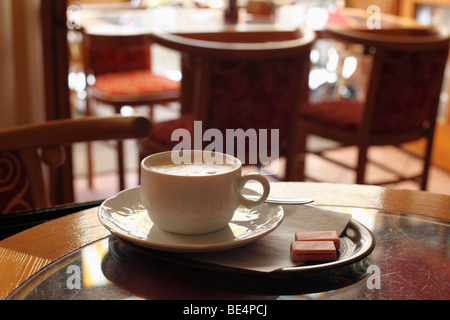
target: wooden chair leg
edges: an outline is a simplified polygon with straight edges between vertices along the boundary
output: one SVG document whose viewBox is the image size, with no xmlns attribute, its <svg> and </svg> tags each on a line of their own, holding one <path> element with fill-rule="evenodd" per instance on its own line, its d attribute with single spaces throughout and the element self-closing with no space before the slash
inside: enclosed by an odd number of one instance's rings
<svg viewBox="0 0 450 320">
<path fill-rule="evenodd" d="M 359 146 L 358 159 L 358 160 L 356 172 L 356 183 L 359 184 L 364 184 L 365 182 L 365 177 L 367 162 L 367 153 L 368 149 L 367 145 L 362 144 Z"/>
<path fill-rule="evenodd" d="M 93 158 L 92 151 L 92 145 L 89 141 L 87 144 L 87 173 L 88 185 L 91 190 L 93 187 L 93 175 L 94 177 L 93 163 L 92 156 Z M 85 101 L 86 101 L 86 116 L 90 116 L 93 114 L 91 109 L 90 100 L 88 96 Z"/>
<path fill-rule="evenodd" d="M 125 173 L 124 154 L 124 150 L 123 141 L 119 140 L 117 143 L 118 164 L 119 184 L 119 189 L 124 191 L 125 187 Z"/>
<path fill-rule="evenodd" d="M 420 182 L 420 186 L 421 190 L 426 191 L 427 187 L 428 180 L 429 168 L 431 164 L 432 148 L 433 141 L 433 137 L 429 138 L 427 138 L 427 141 L 425 149 L 425 153 L 423 159 L 423 166 L 422 177 Z"/>
<path fill-rule="evenodd" d="M 150 104 L 149 107 L 149 119 L 151 122 L 154 118 L 154 104 Z"/>
<path fill-rule="evenodd" d="M 295 133 L 293 138 L 291 142 L 291 146 L 289 147 L 286 159 L 285 180 L 288 181 L 303 181 L 305 178 L 305 159 L 307 151 L 306 148 L 306 134 L 303 130 L 299 130 L 295 132 Z"/>
<path fill-rule="evenodd" d="M 296 166 L 295 167 L 296 171 L 295 172 L 296 176 L 294 179 L 298 181 L 304 181 L 306 177 L 305 170 L 306 159 L 307 151 L 307 135 L 302 130 L 299 136 L 299 142 L 298 147 L 300 152 L 295 159 Z"/>
<path fill-rule="evenodd" d="M 92 151 L 92 143 L 88 142 L 87 145 L 87 174 L 88 184 L 89 188 L 93 189 L 93 175 L 94 177 L 93 168 L 93 163 L 92 156 L 93 158 Z"/>
</svg>

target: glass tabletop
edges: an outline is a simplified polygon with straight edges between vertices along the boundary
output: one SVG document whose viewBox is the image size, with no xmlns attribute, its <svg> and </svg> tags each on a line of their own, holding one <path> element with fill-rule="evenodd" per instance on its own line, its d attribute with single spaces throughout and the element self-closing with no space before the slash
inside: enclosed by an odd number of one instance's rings
<svg viewBox="0 0 450 320">
<path fill-rule="evenodd" d="M 172 261 L 165 261 L 133 249 L 125 243 L 111 236 L 100 240 L 84 247 L 51 264 L 29 279 L 13 292 L 7 299 L 44 300 L 135 299 L 259 299 L 282 300 L 301 299 L 450 299 L 450 221 L 409 214 L 360 208 L 322 207 L 328 209 L 352 214 L 353 218 L 364 225 L 373 232 L 376 242 L 375 250 L 367 257 L 354 263 L 334 269 L 283 275 L 228 272 L 179 264 Z"/>
</svg>

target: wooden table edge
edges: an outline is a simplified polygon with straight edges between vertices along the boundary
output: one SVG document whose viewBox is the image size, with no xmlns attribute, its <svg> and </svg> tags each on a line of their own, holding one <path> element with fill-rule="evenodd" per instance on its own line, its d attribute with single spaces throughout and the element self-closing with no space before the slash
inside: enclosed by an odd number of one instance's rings
<svg viewBox="0 0 450 320">
<path fill-rule="evenodd" d="M 91 208 L 37 226 L 10 237 L 0 242 L 0 299 L 5 299 L 26 280 L 52 263 L 82 247 L 111 235 L 109 231 L 101 225 L 97 217 L 97 208 Z M 271 184 L 273 195 L 283 195 L 287 194 L 316 199 L 313 205 L 328 206 L 359 207 L 416 214 L 446 220 L 450 220 L 450 196 L 420 191 L 398 190 L 375 186 L 300 182 L 276 182 Z"/>
</svg>

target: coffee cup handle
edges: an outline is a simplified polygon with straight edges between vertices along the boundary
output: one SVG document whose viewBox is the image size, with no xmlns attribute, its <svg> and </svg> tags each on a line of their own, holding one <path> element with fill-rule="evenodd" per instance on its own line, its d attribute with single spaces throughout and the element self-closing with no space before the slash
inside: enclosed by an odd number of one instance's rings
<svg viewBox="0 0 450 320">
<path fill-rule="evenodd" d="M 263 203 L 267 198 L 270 192 L 270 184 L 266 177 L 257 173 L 250 173 L 241 177 L 240 184 L 241 190 L 242 190 L 247 182 L 253 180 L 258 182 L 262 184 L 263 189 L 263 193 L 258 200 L 253 200 L 245 198 L 245 196 L 240 193 L 240 199 L 239 203 L 244 206 L 248 208 L 251 208 Z"/>
</svg>

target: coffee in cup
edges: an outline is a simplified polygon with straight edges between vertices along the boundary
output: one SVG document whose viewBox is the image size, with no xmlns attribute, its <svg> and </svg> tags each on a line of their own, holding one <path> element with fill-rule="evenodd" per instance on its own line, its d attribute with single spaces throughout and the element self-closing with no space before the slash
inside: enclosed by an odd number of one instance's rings
<svg viewBox="0 0 450 320">
<path fill-rule="evenodd" d="M 270 184 L 263 175 L 252 173 L 242 176 L 242 165 L 239 159 L 226 154 L 199 150 L 181 150 L 160 153 L 148 156 L 141 163 L 141 197 L 143 206 L 147 209 L 150 218 L 155 225 L 161 229 L 166 231 L 183 234 L 197 234 L 214 232 L 228 225 L 232 218 L 236 209 L 241 205 L 250 208 L 257 206 L 265 201 L 270 191 Z M 263 193 L 257 201 L 244 198 L 241 191 L 245 184 L 253 179 L 263 185 Z"/>
</svg>

